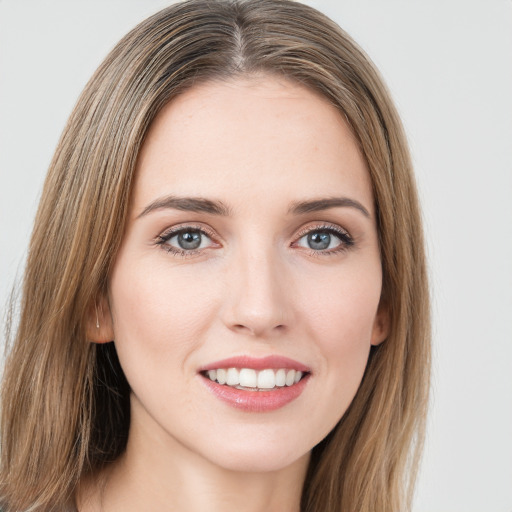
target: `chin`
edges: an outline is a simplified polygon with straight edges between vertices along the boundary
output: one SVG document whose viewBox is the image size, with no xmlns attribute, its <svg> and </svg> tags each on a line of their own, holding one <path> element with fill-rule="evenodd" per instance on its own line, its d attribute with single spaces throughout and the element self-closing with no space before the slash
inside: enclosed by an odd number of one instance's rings
<svg viewBox="0 0 512 512">
<path fill-rule="evenodd" d="M 251 473 L 263 473 L 279 471 L 295 464 L 306 464 L 309 459 L 309 455 L 314 443 L 306 444 L 303 437 L 295 438 L 283 435 L 282 429 L 279 433 L 269 433 L 265 438 L 263 433 L 251 433 L 250 428 L 239 437 L 234 433 L 227 432 L 222 440 L 216 442 L 212 440 L 202 451 L 202 456 L 217 466 L 229 471 Z M 199 447 L 192 448 L 197 452 Z"/>
</svg>

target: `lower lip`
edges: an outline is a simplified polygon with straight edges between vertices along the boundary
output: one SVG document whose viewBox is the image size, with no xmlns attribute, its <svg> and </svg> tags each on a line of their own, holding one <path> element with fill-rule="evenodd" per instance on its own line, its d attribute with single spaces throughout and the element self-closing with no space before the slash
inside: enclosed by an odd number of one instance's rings
<svg viewBox="0 0 512 512">
<path fill-rule="evenodd" d="M 278 387 L 270 391 L 247 391 L 220 384 L 211 380 L 207 377 L 201 376 L 209 390 L 218 398 L 233 407 L 248 412 L 267 412 L 279 409 L 299 397 L 306 385 L 310 375 L 305 375 L 298 383 L 291 386 Z"/>
</svg>

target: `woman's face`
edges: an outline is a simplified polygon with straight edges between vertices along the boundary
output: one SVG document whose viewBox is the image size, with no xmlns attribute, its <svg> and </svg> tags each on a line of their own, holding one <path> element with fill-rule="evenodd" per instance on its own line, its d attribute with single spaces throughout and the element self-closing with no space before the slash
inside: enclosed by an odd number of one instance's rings
<svg viewBox="0 0 512 512">
<path fill-rule="evenodd" d="M 263 75 L 256 78 L 207 83 L 193 88 L 167 105 L 152 125 L 141 151 L 127 230 L 111 276 L 109 298 L 114 338 L 120 361 L 132 390 L 131 436 L 138 436 L 138 443 L 161 453 L 176 446 L 223 468 L 248 471 L 265 471 L 283 468 L 300 459 L 330 432 L 343 415 L 360 385 L 371 345 L 380 343 L 387 335 L 387 315 L 379 309 L 381 266 L 371 185 L 366 165 L 342 116 L 324 99 L 300 85 Z"/>
</svg>

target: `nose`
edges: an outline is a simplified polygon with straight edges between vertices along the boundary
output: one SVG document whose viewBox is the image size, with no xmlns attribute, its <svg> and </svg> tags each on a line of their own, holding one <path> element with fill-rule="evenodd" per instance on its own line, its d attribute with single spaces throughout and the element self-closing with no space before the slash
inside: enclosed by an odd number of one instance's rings
<svg viewBox="0 0 512 512">
<path fill-rule="evenodd" d="M 230 330 L 255 337 L 268 338 L 287 331 L 292 323 L 293 310 L 290 293 L 290 279 L 280 258 L 273 253 L 272 248 L 246 254 L 239 254 L 235 260 L 231 262 L 227 277 L 226 299 L 222 313 L 223 322 Z"/>
</svg>

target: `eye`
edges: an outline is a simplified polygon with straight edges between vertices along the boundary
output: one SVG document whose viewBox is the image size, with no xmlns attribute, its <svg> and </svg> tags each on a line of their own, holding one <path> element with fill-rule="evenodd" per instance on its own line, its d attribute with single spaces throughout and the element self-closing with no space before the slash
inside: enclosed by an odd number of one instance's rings
<svg viewBox="0 0 512 512">
<path fill-rule="evenodd" d="M 197 230 L 186 230 L 178 233 L 169 238 L 167 242 L 170 245 L 177 246 L 181 249 L 186 250 L 193 250 L 201 248 L 204 244 L 206 237 L 204 234 Z"/>
<path fill-rule="evenodd" d="M 297 240 L 296 245 L 316 252 L 335 253 L 341 250 L 344 250 L 353 245 L 354 245 L 354 241 L 348 233 L 340 228 L 330 226 L 311 229 L 304 234 L 300 233 L 301 237 Z"/>
<path fill-rule="evenodd" d="M 202 229 L 194 227 L 180 227 L 182 228 L 172 229 L 158 236 L 157 240 L 157 244 L 162 245 L 164 249 L 175 254 L 182 255 L 191 255 L 200 250 L 214 245 L 213 241 L 207 233 Z"/>
</svg>

